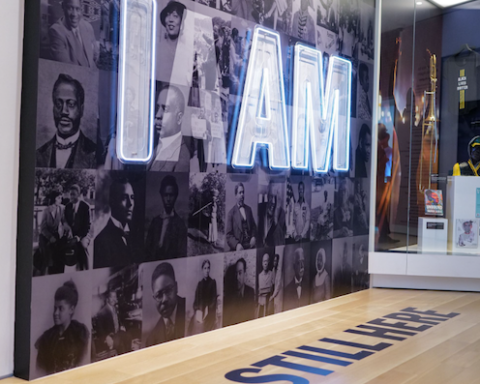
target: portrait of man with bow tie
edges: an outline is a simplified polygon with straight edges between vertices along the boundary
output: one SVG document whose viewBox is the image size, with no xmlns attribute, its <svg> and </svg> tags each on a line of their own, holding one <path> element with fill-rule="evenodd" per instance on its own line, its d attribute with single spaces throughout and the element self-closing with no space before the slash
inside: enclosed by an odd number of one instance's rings
<svg viewBox="0 0 480 384">
<path fill-rule="evenodd" d="M 131 181 L 126 177 L 117 176 L 113 178 L 109 188 L 108 201 L 110 214 L 104 226 L 94 240 L 94 268 L 114 267 L 125 266 L 134 262 L 134 248 L 131 232 L 132 219 L 136 205 L 135 196 L 135 191 Z"/>
<path fill-rule="evenodd" d="M 54 84 L 52 93 L 53 109 L 53 119 L 56 130 L 55 135 L 48 141 L 37 149 L 36 154 L 36 166 L 46 168 L 66 168 L 87 169 L 96 168 L 96 144 L 84 134 L 81 128 L 82 117 L 84 116 L 85 96 L 85 90 L 80 81 L 67 74 L 60 73 Z M 44 105 L 43 102 L 40 98 L 39 103 L 40 110 Z M 44 116 L 46 112 L 41 112 Z"/>
<path fill-rule="evenodd" d="M 239 182 L 234 186 L 235 200 L 235 204 L 228 213 L 227 220 L 227 228 L 226 237 L 229 251 L 239 251 L 256 247 L 257 227 L 255 219 L 256 214 L 249 205 L 245 204 L 245 194 L 246 190 L 243 182 Z M 249 189 L 253 197 L 256 198 L 256 188 Z M 252 186 L 250 182 L 246 181 L 248 187 Z"/>
<path fill-rule="evenodd" d="M 188 189 L 188 174 L 184 173 L 178 174 L 165 174 L 153 172 L 147 176 L 147 183 L 148 195 L 146 199 L 148 205 L 146 217 L 153 216 L 147 231 L 145 246 L 145 261 L 163 260 L 183 257 L 187 257 L 187 232 L 186 215 L 189 209 L 187 195 L 179 196 L 180 191 Z M 152 215 L 158 212 L 158 215 Z"/>
<path fill-rule="evenodd" d="M 285 287 L 283 300 L 284 310 L 288 310 L 301 307 L 309 304 L 309 285 L 307 267 L 308 269 L 308 253 L 309 242 L 304 245 L 292 245 L 286 246 L 285 252 L 286 254 L 286 262 L 287 268 L 286 273 L 286 277 L 291 276 L 290 279 L 286 278 L 285 280 L 290 282 Z"/>
</svg>

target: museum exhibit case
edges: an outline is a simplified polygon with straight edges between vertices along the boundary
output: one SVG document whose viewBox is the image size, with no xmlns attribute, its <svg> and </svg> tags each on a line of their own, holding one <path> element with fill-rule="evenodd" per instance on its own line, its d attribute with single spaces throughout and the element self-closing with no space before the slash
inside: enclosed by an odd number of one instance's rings
<svg viewBox="0 0 480 384">
<path fill-rule="evenodd" d="M 480 13 L 480 2 L 414 1 L 399 2 L 383 0 L 381 8 L 381 34 L 376 37 L 381 48 L 379 52 L 379 85 L 376 106 L 377 135 L 372 147 L 372 164 L 375 169 L 375 225 L 371 225 L 370 240 L 371 247 L 369 270 L 373 275 L 374 286 L 419 287 L 445 289 L 453 288 L 479 290 L 480 286 L 475 279 L 480 277 L 479 221 L 480 217 L 480 153 L 480 72 L 479 27 L 476 21 Z"/>
<path fill-rule="evenodd" d="M 33 379 L 163 343 L 308 305 L 369 287 L 368 262 L 371 193 L 372 117 L 374 113 L 376 4 L 373 0 L 35 0 L 26 2 L 23 74 L 18 222 L 15 345 L 15 375 Z"/>
</svg>

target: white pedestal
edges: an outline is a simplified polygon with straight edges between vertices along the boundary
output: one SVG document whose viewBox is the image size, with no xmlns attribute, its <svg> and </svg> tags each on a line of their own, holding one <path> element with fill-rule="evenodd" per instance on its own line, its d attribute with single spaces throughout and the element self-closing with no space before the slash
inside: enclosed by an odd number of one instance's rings
<svg viewBox="0 0 480 384">
<path fill-rule="evenodd" d="M 424 253 L 447 254 L 448 225 L 448 220 L 443 218 L 430 217 L 422 217 L 418 219 L 418 253 Z"/>
<path fill-rule="evenodd" d="M 448 250 L 454 255 L 465 254 L 469 255 L 480 256 L 479 237 L 479 228 L 480 218 L 476 218 L 476 210 L 477 188 L 480 188 L 480 177 L 466 176 L 454 176 L 448 178 L 447 193 L 447 218 L 449 222 L 448 235 Z M 474 224 L 473 230 L 476 231 L 475 235 L 477 239 L 476 246 L 466 245 L 468 246 L 459 246 L 459 238 L 461 226 L 461 222 L 471 220 Z"/>
</svg>

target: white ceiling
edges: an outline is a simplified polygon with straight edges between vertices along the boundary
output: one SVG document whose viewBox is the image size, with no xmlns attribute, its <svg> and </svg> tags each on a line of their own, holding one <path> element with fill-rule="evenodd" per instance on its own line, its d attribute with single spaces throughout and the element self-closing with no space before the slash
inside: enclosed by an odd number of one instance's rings
<svg viewBox="0 0 480 384">
<path fill-rule="evenodd" d="M 400 28 L 405 28 L 413 25 L 415 16 L 417 22 L 428 18 L 436 16 L 442 13 L 441 9 L 426 0 L 421 0 L 422 4 L 417 6 L 416 2 L 420 0 L 382 0 L 382 32 L 391 31 Z"/>
</svg>

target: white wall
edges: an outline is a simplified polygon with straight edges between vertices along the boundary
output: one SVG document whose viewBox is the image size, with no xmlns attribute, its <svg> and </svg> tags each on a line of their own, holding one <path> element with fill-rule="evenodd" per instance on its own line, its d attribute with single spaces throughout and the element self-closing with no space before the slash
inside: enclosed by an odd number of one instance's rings
<svg viewBox="0 0 480 384">
<path fill-rule="evenodd" d="M 0 13 L 0 120 L 1 129 L 0 142 L 0 173 L 1 177 L 0 200 L 0 243 L 2 248 L 0 260 L 0 377 L 11 375 L 13 371 L 14 313 L 16 246 L 16 227 L 19 141 L 19 127 L 22 61 L 23 29 L 23 18 L 24 0 L 8 0 L 2 2 L 2 9 Z"/>
</svg>

